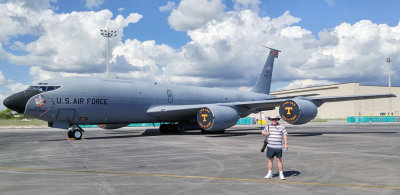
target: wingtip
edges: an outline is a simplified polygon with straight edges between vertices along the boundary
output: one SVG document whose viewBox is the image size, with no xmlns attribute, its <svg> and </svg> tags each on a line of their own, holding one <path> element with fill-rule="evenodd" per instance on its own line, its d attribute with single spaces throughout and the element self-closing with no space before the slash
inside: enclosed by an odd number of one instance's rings
<svg viewBox="0 0 400 195">
<path fill-rule="evenodd" d="M 265 46 L 261 46 L 271 50 L 279 52 L 280 52 L 282 51 L 269 47 Z"/>
</svg>

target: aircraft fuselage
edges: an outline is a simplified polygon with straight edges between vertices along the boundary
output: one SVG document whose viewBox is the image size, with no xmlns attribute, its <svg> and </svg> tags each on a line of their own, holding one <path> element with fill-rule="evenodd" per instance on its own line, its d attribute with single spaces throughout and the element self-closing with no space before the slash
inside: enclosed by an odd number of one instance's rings
<svg viewBox="0 0 400 195">
<path fill-rule="evenodd" d="M 147 113 L 150 108 L 160 105 L 177 105 L 206 104 L 225 103 L 243 101 L 265 100 L 274 96 L 242 91 L 237 91 L 214 88 L 192 87 L 159 83 L 152 84 L 148 83 L 124 80 L 88 79 L 90 78 L 65 78 L 57 81 L 47 81 L 46 83 L 57 83 L 62 86 L 55 90 L 41 93 L 38 97 L 32 98 L 27 102 L 24 114 L 36 118 L 51 122 L 65 122 L 71 124 L 82 124 L 131 123 L 154 122 L 177 122 L 176 116 L 167 116 L 157 117 Z M 179 119 L 183 121 L 186 120 L 194 119 L 195 115 Z M 248 110 L 243 110 L 239 115 L 248 114 Z"/>
</svg>

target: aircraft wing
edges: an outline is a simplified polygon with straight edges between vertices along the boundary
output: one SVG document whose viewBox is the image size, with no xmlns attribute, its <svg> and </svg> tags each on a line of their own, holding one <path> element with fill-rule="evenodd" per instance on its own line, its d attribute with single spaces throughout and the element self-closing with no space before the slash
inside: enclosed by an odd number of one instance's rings
<svg viewBox="0 0 400 195">
<path fill-rule="evenodd" d="M 372 94 L 370 95 L 359 95 L 341 96 L 337 96 L 319 97 L 312 97 L 311 99 L 315 100 L 313 101 L 331 102 L 345 101 L 354 100 L 373 99 L 383 98 L 396 97 L 396 95 L 392 94 Z"/>
<path fill-rule="evenodd" d="M 273 110 L 278 105 L 289 98 L 276 98 L 269 100 L 252 101 L 238 102 L 221 103 L 209 104 L 205 104 L 183 105 L 161 105 L 153 107 L 147 110 L 147 114 L 158 117 L 173 116 L 175 117 L 196 116 L 197 112 L 202 108 L 212 106 L 228 106 L 245 107 L 246 109 L 267 110 Z"/>
<path fill-rule="evenodd" d="M 255 101 L 235 102 L 224 103 L 208 104 L 181 105 L 161 105 L 150 108 L 147 112 L 149 114 L 158 117 L 170 116 L 183 117 L 191 117 L 195 116 L 199 109 L 210 106 L 214 105 L 223 106 L 230 106 L 243 107 L 249 109 L 254 109 L 259 111 L 268 110 L 272 110 L 280 104 L 285 101 L 294 97 L 293 95 L 289 97 L 280 97 L 272 99 Z M 347 101 L 354 100 L 373 99 L 382 98 L 397 97 L 393 94 L 373 94 L 369 95 L 360 95 L 338 96 L 316 97 L 312 97 L 296 96 L 299 98 L 310 100 L 314 102 L 319 106 L 326 102 L 330 102 Z"/>
<path fill-rule="evenodd" d="M 331 102 L 348 101 L 353 100 L 374 99 L 383 98 L 396 97 L 396 95 L 392 94 L 371 94 L 369 95 L 359 95 L 339 96 L 313 97 L 297 96 L 297 98 L 300 98 L 313 101 L 315 103 L 319 106 L 326 102 Z M 279 106 L 279 104 L 289 99 L 293 99 L 293 96 L 289 97 L 275 98 L 274 99 L 268 100 L 255 101 L 241 102 L 233 102 L 232 104 L 236 106 L 248 107 L 249 108 L 254 108 L 258 110 L 271 110 L 278 106 Z"/>
</svg>

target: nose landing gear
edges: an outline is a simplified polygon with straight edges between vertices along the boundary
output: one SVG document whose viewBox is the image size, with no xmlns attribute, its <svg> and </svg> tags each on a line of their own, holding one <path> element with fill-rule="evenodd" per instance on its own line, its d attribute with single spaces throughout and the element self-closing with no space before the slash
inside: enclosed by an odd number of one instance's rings
<svg viewBox="0 0 400 195">
<path fill-rule="evenodd" d="M 82 139 L 84 130 L 80 127 L 77 125 L 73 125 L 69 131 L 68 132 L 68 139 L 71 140 L 80 140 Z"/>
</svg>

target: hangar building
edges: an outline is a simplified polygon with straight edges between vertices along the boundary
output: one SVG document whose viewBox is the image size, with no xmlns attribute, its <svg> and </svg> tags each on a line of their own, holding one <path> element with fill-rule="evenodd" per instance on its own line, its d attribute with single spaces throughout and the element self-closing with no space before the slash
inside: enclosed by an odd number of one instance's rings
<svg viewBox="0 0 400 195">
<path fill-rule="evenodd" d="M 395 94 L 398 97 L 392 98 L 375 99 L 337 102 L 325 103 L 318 108 L 318 114 L 316 118 L 329 119 L 343 119 L 349 116 L 376 115 L 394 115 L 398 116 L 400 113 L 400 87 L 391 87 L 391 93 Z M 272 92 L 269 94 L 279 97 L 310 94 L 318 94 L 318 96 L 331 96 L 354 95 L 376 94 L 389 93 L 389 88 L 386 86 L 375 86 L 361 85 L 355 81 L 350 83 L 344 83 L 310 87 L 286 90 Z M 275 110 L 269 111 L 264 111 L 260 114 L 255 115 L 254 117 L 259 118 L 259 117 L 277 115 L 279 110 L 277 107 Z"/>
</svg>

